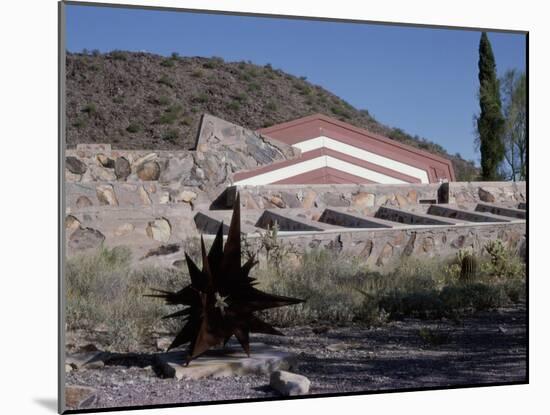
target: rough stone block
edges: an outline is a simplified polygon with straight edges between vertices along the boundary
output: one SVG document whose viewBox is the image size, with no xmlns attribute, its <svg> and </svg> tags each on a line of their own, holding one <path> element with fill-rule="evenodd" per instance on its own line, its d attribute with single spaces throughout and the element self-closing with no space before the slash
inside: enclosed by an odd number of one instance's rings
<svg viewBox="0 0 550 415">
<path fill-rule="evenodd" d="M 184 379 L 198 379 L 210 376 L 217 378 L 235 376 L 270 374 L 277 370 L 285 370 L 293 368 L 296 364 L 296 357 L 292 354 L 261 343 L 251 343 L 250 347 L 251 353 L 248 357 L 240 346 L 232 345 L 222 349 L 209 351 L 202 356 L 190 362 L 189 366 L 185 365 L 186 352 L 175 352 L 158 355 L 156 366 L 158 375 L 166 377 L 173 377 L 179 380 Z"/>
<path fill-rule="evenodd" d="M 279 370 L 272 373 L 270 377 L 270 386 L 282 395 L 285 396 L 291 396 L 308 394 L 311 382 L 304 376 L 281 370 Z"/>
</svg>

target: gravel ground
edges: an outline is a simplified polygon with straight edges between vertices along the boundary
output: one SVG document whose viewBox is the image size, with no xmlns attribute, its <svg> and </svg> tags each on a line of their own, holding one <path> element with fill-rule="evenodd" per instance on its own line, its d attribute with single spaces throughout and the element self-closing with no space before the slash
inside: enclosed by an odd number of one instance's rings
<svg viewBox="0 0 550 415">
<path fill-rule="evenodd" d="M 310 394 L 353 392 L 460 385 L 526 381 L 526 311 L 524 305 L 490 312 L 479 313 L 460 322 L 410 319 L 392 322 L 382 327 L 371 328 L 359 325 L 350 325 L 338 327 L 319 326 L 288 328 L 282 329 L 286 336 L 253 335 L 251 340 L 281 347 L 297 354 L 299 363 L 294 372 L 304 375 L 311 380 Z M 100 369 L 76 371 L 67 374 L 66 384 L 88 386 L 98 389 L 98 398 L 92 407 L 111 407 L 273 397 L 278 395 L 269 386 L 269 376 L 248 376 L 219 379 L 208 378 L 195 381 L 158 378 L 150 366 L 106 366 Z"/>
</svg>

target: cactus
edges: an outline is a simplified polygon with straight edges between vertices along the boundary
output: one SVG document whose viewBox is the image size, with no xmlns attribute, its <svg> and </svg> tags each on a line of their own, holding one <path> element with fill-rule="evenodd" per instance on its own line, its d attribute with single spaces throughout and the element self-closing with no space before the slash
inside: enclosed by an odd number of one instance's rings
<svg viewBox="0 0 550 415">
<path fill-rule="evenodd" d="M 461 263 L 461 267 L 459 281 L 461 282 L 468 283 L 474 281 L 476 277 L 477 273 L 477 260 L 474 255 L 470 254 L 466 254 L 462 259 Z"/>
</svg>

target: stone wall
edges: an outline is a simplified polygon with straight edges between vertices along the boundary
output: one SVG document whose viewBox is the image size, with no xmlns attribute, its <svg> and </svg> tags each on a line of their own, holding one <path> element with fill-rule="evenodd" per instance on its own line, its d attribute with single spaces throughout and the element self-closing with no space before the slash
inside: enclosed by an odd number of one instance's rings
<svg viewBox="0 0 550 415">
<path fill-rule="evenodd" d="M 481 202 L 510 204 L 517 206 L 518 202 L 527 202 L 526 182 L 450 182 L 443 185 L 448 188 L 448 202 L 443 202 L 458 205 L 470 203 Z"/>
<path fill-rule="evenodd" d="M 365 259 L 367 264 L 375 268 L 385 268 L 394 264 L 401 258 L 411 256 L 418 258 L 432 258 L 436 257 L 447 258 L 455 255 L 459 249 L 469 248 L 481 254 L 487 241 L 499 239 L 510 249 L 525 256 L 525 223 L 515 223 L 513 224 L 483 224 L 419 227 L 404 229 L 340 230 L 313 234 L 289 235 L 281 235 L 281 240 L 295 256 L 300 256 L 304 251 L 319 248 L 324 248 L 346 253 Z M 251 236 L 248 241 L 253 241 L 259 237 Z M 292 254 L 288 260 L 292 260 Z"/>
<path fill-rule="evenodd" d="M 302 208 L 351 207 L 358 212 L 366 214 L 373 214 L 381 206 L 389 206 L 405 208 L 412 208 L 416 205 L 426 203 L 437 203 L 440 184 L 434 184 L 380 185 L 376 184 L 368 184 L 364 185 L 277 185 L 255 186 L 240 186 L 232 188 L 232 193 L 239 191 L 242 206 L 247 209 L 282 208 Z M 233 196 L 229 193 L 227 206 L 231 206 Z"/>
<path fill-rule="evenodd" d="M 67 195 L 70 199 L 78 189 L 91 189 L 95 184 L 104 186 L 107 193 L 114 194 L 114 198 L 104 199 L 92 196 L 89 201 L 82 199 L 82 203 L 96 202 L 96 204 L 112 204 L 116 199 L 121 206 L 134 203 L 133 199 L 151 199 L 153 203 L 188 203 L 190 198 L 195 205 L 209 206 L 223 191 L 226 187 L 232 184 L 234 172 L 251 169 L 263 165 L 299 156 L 299 151 L 286 144 L 264 137 L 254 132 L 209 115 L 204 115 L 198 136 L 196 150 L 192 151 L 154 151 L 116 150 L 107 144 L 78 145 L 76 149 L 66 150 L 65 174 L 67 186 Z M 77 183 L 86 185 L 81 188 L 69 185 Z"/>
<path fill-rule="evenodd" d="M 418 184 L 396 185 L 369 184 L 357 185 L 276 185 L 254 186 L 239 186 L 232 188 L 227 197 L 227 206 L 231 206 L 234 198 L 233 193 L 239 190 L 241 197 L 241 205 L 248 209 L 279 208 L 350 207 L 365 214 L 373 214 L 381 206 L 424 210 L 428 209 L 419 205 L 428 205 L 432 203 L 447 203 L 470 207 L 474 206 L 478 202 L 502 203 L 515 207 L 521 202 L 526 202 L 526 182 L 451 182 L 440 184 Z"/>
</svg>

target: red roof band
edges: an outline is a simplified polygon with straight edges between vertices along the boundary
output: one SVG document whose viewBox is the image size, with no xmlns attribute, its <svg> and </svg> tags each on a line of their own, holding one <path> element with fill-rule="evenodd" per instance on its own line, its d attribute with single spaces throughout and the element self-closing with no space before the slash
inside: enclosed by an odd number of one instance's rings
<svg viewBox="0 0 550 415">
<path fill-rule="evenodd" d="M 351 125 L 321 114 L 312 115 L 259 130 L 260 134 L 296 147 L 302 151 L 302 155 L 294 159 L 282 161 L 248 171 L 238 172 L 234 175 L 234 185 L 292 184 L 312 184 L 375 183 L 433 183 L 455 180 L 455 174 L 450 160 Z"/>
</svg>

